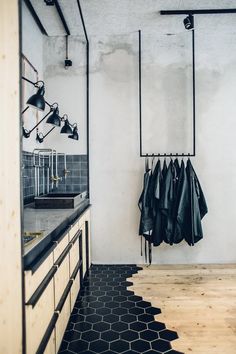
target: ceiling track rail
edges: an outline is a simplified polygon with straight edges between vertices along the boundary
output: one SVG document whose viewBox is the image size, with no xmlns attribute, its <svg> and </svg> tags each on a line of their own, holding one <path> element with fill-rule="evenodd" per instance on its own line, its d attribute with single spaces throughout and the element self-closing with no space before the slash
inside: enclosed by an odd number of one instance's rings
<svg viewBox="0 0 236 354">
<path fill-rule="evenodd" d="M 196 10 L 192 9 L 180 10 L 164 10 L 160 11 L 160 14 L 163 15 L 184 15 L 189 14 L 194 15 L 215 14 L 225 14 L 236 13 L 236 8 L 231 8 L 227 9 L 200 9 Z"/>
<path fill-rule="evenodd" d="M 58 2 L 58 0 L 54 0 L 54 3 L 57 11 L 62 23 L 68 37 L 71 34 L 68 26 L 63 13 L 61 8 Z"/>
<path fill-rule="evenodd" d="M 24 0 L 25 3 L 27 7 L 35 21 L 38 27 L 42 34 L 48 36 L 48 34 L 41 22 L 36 12 L 35 11 L 33 6 L 30 0 Z"/>
</svg>

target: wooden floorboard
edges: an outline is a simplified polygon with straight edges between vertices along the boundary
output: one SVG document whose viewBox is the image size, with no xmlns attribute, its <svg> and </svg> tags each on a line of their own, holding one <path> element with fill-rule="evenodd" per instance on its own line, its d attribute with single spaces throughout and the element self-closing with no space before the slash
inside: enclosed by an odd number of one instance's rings
<svg viewBox="0 0 236 354">
<path fill-rule="evenodd" d="M 162 313 L 155 316 L 156 321 L 165 323 L 167 328 L 178 332 L 179 338 L 171 343 L 173 348 L 184 353 L 205 354 L 236 354 L 236 264 L 221 264 L 205 265 L 153 265 L 145 268 L 131 278 L 134 285 L 129 288 L 146 300 L 151 302 L 153 306 L 160 308 Z"/>
</svg>

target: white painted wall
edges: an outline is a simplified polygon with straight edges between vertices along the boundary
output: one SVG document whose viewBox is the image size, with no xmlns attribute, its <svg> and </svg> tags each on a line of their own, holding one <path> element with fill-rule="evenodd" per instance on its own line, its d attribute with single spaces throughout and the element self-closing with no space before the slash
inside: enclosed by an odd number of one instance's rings
<svg viewBox="0 0 236 354">
<path fill-rule="evenodd" d="M 139 157 L 138 85 L 137 33 L 127 35 L 96 37 L 91 38 L 92 61 L 91 86 L 91 187 L 92 217 L 92 257 L 94 263 L 143 263 L 140 254 L 140 240 L 138 236 L 139 213 L 137 203 L 141 191 L 144 165 L 144 160 Z M 193 247 L 183 243 L 173 246 L 163 245 L 153 250 L 153 263 L 224 263 L 236 261 L 236 239 L 235 235 L 236 221 L 236 207 L 235 203 L 236 187 L 236 160 L 235 147 L 236 115 L 235 96 L 236 76 L 235 35 L 232 34 L 235 23 L 234 17 L 227 17 L 227 21 L 219 20 L 219 16 L 214 16 L 217 23 L 217 30 L 212 26 L 205 30 L 210 20 L 208 15 L 196 18 L 196 103 L 197 125 L 196 141 L 197 155 L 193 162 L 203 187 L 209 208 L 209 214 L 203 219 L 204 239 Z M 166 78 L 173 79 L 168 72 L 170 64 L 175 72 L 187 70 L 186 64 L 169 57 L 168 46 L 171 51 L 174 46 L 164 45 L 155 49 L 156 38 L 152 34 L 152 41 L 145 45 L 143 73 L 145 83 L 145 102 L 149 102 L 148 110 L 155 112 L 158 105 L 168 105 L 168 97 L 164 83 L 155 86 L 155 81 L 164 78 L 156 75 L 156 71 L 166 74 Z M 157 124 L 155 131 L 151 125 L 150 128 L 154 133 L 159 144 L 158 126 L 172 114 L 168 110 L 161 115 L 156 114 Z M 176 107 L 182 106 L 186 113 L 183 89 L 180 84 L 176 89 Z M 176 143 L 174 134 L 169 142 L 170 151 Z M 166 18 L 163 33 L 168 32 L 168 22 Z M 180 120 L 180 114 L 173 111 L 173 117 Z M 176 46 L 176 51 L 183 49 L 180 44 Z M 152 92 L 155 87 L 156 93 L 154 101 Z M 177 20 L 169 17 L 170 23 Z M 158 51 L 163 57 L 161 63 Z M 174 88 L 170 97 L 174 98 Z M 150 88 L 146 85 L 149 80 Z M 166 101 L 162 102 L 166 94 Z M 168 126 L 165 134 L 168 135 Z"/>
</svg>

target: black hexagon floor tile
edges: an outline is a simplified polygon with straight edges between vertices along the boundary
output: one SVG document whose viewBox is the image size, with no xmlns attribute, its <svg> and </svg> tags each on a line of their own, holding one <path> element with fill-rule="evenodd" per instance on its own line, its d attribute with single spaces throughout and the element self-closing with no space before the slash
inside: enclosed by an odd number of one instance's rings
<svg viewBox="0 0 236 354">
<path fill-rule="evenodd" d="M 161 309 L 152 307 L 151 303 L 143 300 L 142 297 L 135 295 L 134 292 L 127 289 L 133 283 L 126 280 L 143 268 L 133 265 L 92 265 L 91 269 L 88 271 L 77 299 L 58 354 L 78 353 L 79 354 L 94 354 L 98 353 L 109 354 L 121 353 L 126 354 L 134 354 L 143 353 L 147 354 L 156 353 L 183 354 L 171 348 L 170 341 L 178 338 L 177 332 L 166 329 L 165 324 L 155 321 L 154 316 L 161 313 Z"/>
</svg>

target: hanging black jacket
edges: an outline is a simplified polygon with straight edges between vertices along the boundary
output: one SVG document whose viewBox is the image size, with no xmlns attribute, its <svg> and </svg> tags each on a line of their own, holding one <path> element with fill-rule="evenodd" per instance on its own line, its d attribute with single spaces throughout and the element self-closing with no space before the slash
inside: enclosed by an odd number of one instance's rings
<svg viewBox="0 0 236 354">
<path fill-rule="evenodd" d="M 161 212 L 160 205 L 161 192 L 162 184 L 162 179 L 161 164 L 159 159 L 152 175 L 150 192 L 152 196 L 152 202 L 153 224 L 153 229 L 151 238 L 151 242 L 152 242 L 154 246 L 159 246 L 163 240 L 163 216 Z"/>
<path fill-rule="evenodd" d="M 184 224 L 184 236 L 185 240 L 189 245 L 193 245 L 201 239 L 203 238 L 203 234 L 202 229 L 201 220 L 208 211 L 205 198 L 202 191 L 199 181 L 191 163 L 190 159 L 188 159 L 186 168 L 186 172 L 188 184 L 189 196 L 189 202 L 188 215 Z"/>
<path fill-rule="evenodd" d="M 173 244 L 174 232 L 174 206 L 176 194 L 176 185 L 177 179 L 176 170 L 173 161 L 171 160 L 168 167 L 165 178 L 163 180 L 163 185 L 161 198 L 160 205 L 161 210 L 166 219 L 166 224 L 164 228 L 164 233 L 163 238 L 165 242 L 172 245 Z"/>
<path fill-rule="evenodd" d="M 176 191 L 176 196 L 173 210 L 174 218 L 174 230 L 173 243 L 179 243 L 183 240 L 184 236 L 184 227 L 186 220 L 188 216 L 189 200 L 189 194 L 187 178 L 185 167 L 183 160 L 182 159 L 181 166 L 179 172 Z"/>
<path fill-rule="evenodd" d="M 153 228 L 153 219 L 152 214 L 151 201 L 149 191 L 150 187 L 151 175 L 151 170 L 149 169 L 145 172 L 144 176 L 143 185 L 143 190 L 139 199 L 138 205 L 141 212 L 140 222 L 139 227 L 139 235 L 142 235 L 149 239 L 150 238 L 150 234 Z"/>
</svg>

